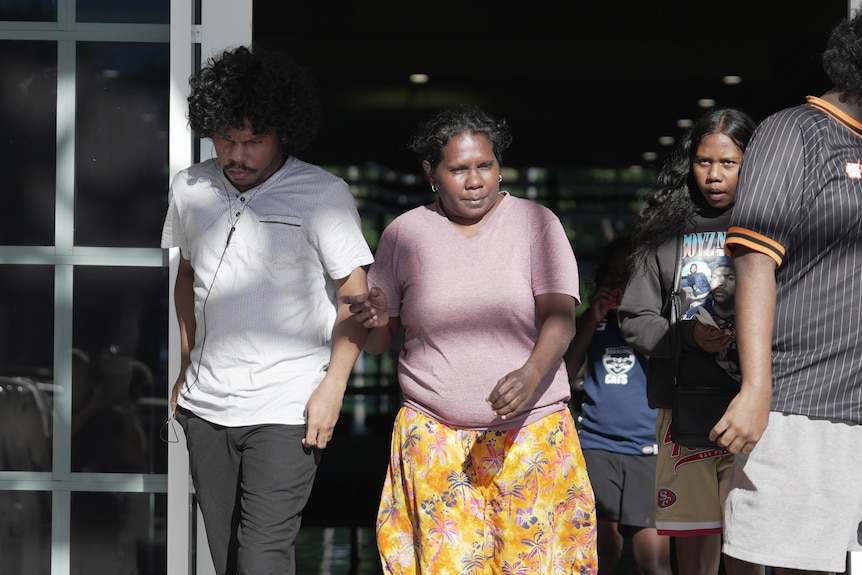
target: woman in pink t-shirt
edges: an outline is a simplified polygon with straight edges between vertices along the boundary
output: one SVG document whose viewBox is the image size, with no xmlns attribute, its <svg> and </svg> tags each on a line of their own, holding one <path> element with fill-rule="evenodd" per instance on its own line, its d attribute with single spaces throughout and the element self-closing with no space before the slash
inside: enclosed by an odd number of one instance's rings
<svg viewBox="0 0 862 575">
<path fill-rule="evenodd" d="M 546 207 L 501 191 L 500 159 L 511 140 L 507 124 L 472 106 L 443 111 L 421 126 L 411 142 L 438 201 L 403 213 L 383 231 L 369 276 L 370 295 L 351 299 L 351 312 L 369 331 L 365 349 L 372 354 L 388 351 L 402 327 L 405 333 L 397 373 L 405 401 L 394 423 L 391 458 L 377 518 L 377 542 L 386 574 L 470 572 L 595 573 L 596 568 L 594 500 L 572 417 L 567 407 L 570 390 L 562 357 L 574 334 L 575 309 L 579 300 L 577 263 L 560 220 Z"/>
</svg>

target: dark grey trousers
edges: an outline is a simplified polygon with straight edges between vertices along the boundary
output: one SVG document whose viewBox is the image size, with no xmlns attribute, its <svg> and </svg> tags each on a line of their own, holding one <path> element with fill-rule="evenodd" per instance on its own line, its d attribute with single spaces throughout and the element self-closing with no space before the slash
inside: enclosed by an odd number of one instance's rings
<svg viewBox="0 0 862 575">
<path fill-rule="evenodd" d="M 183 409 L 177 409 L 177 419 L 185 431 L 190 459 L 190 468 L 197 499 L 203 516 L 210 550 L 216 572 L 221 575 L 295 575 L 294 543 L 300 526 L 301 514 L 309 498 L 320 454 L 303 446 L 304 426 L 262 425 L 231 428 L 212 424 Z"/>
</svg>

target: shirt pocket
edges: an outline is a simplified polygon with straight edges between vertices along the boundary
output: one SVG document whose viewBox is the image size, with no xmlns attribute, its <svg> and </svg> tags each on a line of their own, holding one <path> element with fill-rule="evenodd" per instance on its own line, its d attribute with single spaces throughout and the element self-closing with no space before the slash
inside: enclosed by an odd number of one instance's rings
<svg viewBox="0 0 862 575">
<path fill-rule="evenodd" d="M 263 260 L 269 264 L 278 267 L 290 267 L 299 263 L 308 249 L 308 244 L 304 230 L 302 218 L 295 216 L 275 214 L 261 216 L 259 222 L 259 239 L 257 247 L 258 253 Z"/>
</svg>

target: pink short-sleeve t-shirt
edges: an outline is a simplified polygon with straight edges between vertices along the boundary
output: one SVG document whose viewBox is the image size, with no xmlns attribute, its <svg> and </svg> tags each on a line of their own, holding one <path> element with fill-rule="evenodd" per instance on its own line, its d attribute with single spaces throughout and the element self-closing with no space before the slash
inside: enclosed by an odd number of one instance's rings
<svg viewBox="0 0 862 575">
<path fill-rule="evenodd" d="M 399 359 L 398 377 L 407 405 L 452 427 L 467 429 L 508 429 L 527 424 L 566 407 L 570 394 L 567 374 L 562 361 L 544 378 L 527 408 L 516 416 L 504 420 L 495 415 L 485 399 L 501 377 L 523 366 L 534 347 L 539 332 L 534 296 L 550 293 L 563 293 L 579 299 L 578 269 L 574 253 L 559 219 L 547 207 L 503 193 L 497 208 L 476 236 L 468 239 L 459 233 L 435 204 L 416 208 L 398 217 L 383 232 L 369 276 L 369 285 L 380 287 L 387 296 L 390 315 L 399 317 L 406 333 Z"/>
</svg>

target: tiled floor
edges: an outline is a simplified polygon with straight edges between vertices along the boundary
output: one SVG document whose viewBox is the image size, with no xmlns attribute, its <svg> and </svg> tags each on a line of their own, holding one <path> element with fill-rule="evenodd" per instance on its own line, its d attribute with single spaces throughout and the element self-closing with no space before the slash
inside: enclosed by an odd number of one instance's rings
<svg viewBox="0 0 862 575">
<path fill-rule="evenodd" d="M 355 553 L 351 550 L 351 529 L 339 527 L 305 527 L 300 530 L 296 545 L 297 551 L 297 575 L 382 575 L 373 529 L 363 528 L 356 531 L 356 542 Z"/>
<path fill-rule="evenodd" d="M 355 552 L 351 546 L 351 532 L 348 528 L 316 527 L 303 527 L 297 539 L 297 575 L 382 575 L 372 528 L 357 529 Z M 618 568 L 619 575 L 635 575 L 637 571 L 631 552 L 629 541 L 626 541 L 624 553 Z"/>
</svg>

